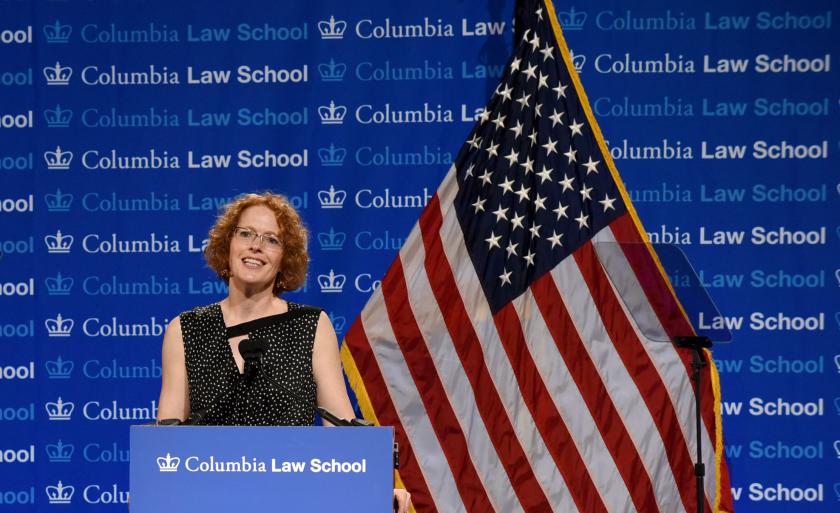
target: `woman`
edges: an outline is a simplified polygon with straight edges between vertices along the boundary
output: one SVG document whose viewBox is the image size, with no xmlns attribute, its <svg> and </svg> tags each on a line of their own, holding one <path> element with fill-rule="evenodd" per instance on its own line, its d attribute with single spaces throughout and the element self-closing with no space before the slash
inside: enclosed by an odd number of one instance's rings
<svg viewBox="0 0 840 513">
<path fill-rule="evenodd" d="M 283 196 L 266 193 L 244 195 L 228 204 L 210 232 L 210 242 L 204 253 L 209 265 L 229 286 L 228 296 L 218 303 L 193 309 L 173 319 L 165 332 L 162 353 L 162 384 L 157 419 L 189 419 L 195 423 L 241 425 L 312 425 L 316 405 L 344 418 L 354 418 L 354 413 L 345 388 L 335 332 L 327 315 L 321 310 L 285 301 L 278 294 L 300 287 L 304 282 L 308 264 L 307 233 L 296 211 Z M 240 352 L 239 342 L 249 337 L 266 341 L 262 358 L 245 360 Z M 398 488 L 394 493 L 399 513 L 408 512 L 409 493 Z M 240 386 L 247 380 L 264 378 L 263 373 L 269 374 L 263 386 Z"/>
</svg>

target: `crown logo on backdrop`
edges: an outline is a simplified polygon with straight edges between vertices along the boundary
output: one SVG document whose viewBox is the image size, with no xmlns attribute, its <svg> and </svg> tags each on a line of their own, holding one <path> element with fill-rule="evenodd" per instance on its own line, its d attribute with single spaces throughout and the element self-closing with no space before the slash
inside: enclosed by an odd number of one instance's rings
<svg viewBox="0 0 840 513">
<path fill-rule="evenodd" d="M 168 452 L 165 457 L 157 457 L 157 463 L 160 472 L 177 472 L 180 462 L 180 458 L 171 456 Z"/>
<path fill-rule="evenodd" d="M 57 61 L 55 67 L 47 67 L 43 69 L 43 73 L 47 81 L 47 85 L 53 85 L 64 86 L 68 85 L 73 72 L 72 68 L 68 67 L 62 67 Z"/>
<path fill-rule="evenodd" d="M 49 253 L 54 254 L 62 254 L 69 253 L 72 245 L 74 241 L 74 237 L 71 235 L 63 235 L 59 229 L 55 235 L 48 235 L 43 237 Z"/>
<path fill-rule="evenodd" d="M 346 198 L 346 192 L 342 190 L 336 190 L 332 184 L 328 190 L 320 190 L 318 193 L 318 198 L 322 208 L 327 209 L 332 209 L 343 208 L 343 204 Z"/>
<path fill-rule="evenodd" d="M 581 54 L 577 54 L 572 50 L 570 50 L 570 57 L 575 69 L 578 73 L 582 73 L 586 59 L 585 55 Z"/>
<path fill-rule="evenodd" d="M 579 12 L 575 10 L 574 5 L 567 11 L 558 11 L 557 16 L 560 25 L 564 31 L 577 30 L 581 30 L 586 22 L 587 16 L 586 12 Z"/>
<path fill-rule="evenodd" d="M 334 270 L 331 269 L 328 275 L 318 275 L 317 280 L 322 293 L 341 293 L 346 280 L 346 276 L 342 274 L 335 274 Z"/>
<path fill-rule="evenodd" d="M 49 402 L 44 405 L 50 421 L 63 421 L 70 420 L 75 405 L 71 402 L 63 402 L 60 396 L 56 402 Z"/>
<path fill-rule="evenodd" d="M 72 194 L 63 193 L 58 188 L 54 194 L 47 194 L 44 196 L 44 200 L 47 206 L 48 211 L 53 212 L 68 212 L 72 203 L 74 198 Z"/>
<path fill-rule="evenodd" d="M 45 320 L 45 325 L 49 337 L 69 337 L 74 325 L 74 321 L 71 319 L 63 319 L 60 313 L 55 319 L 49 318 Z"/>
<path fill-rule="evenodd" d="M 323 167 L 337 167 L 342 166 L 347 152 L 345 148 L 339 147 L 335 147 L 332 142 L 329 147 L 321 148 L 318 151 L 318 155 Z"/>
<path fill-rule="evenodd" d="M 74 493 L 74 486 L 64 486 L 60 480 L 56 486 L 50 486 L 44 487 L 50 504 L 70 504 Z"/>
<path fill-rule="evenodd" d="M 45 362 L 45 366 L 49 379 L 70 379 L 74 366 L 74 361 L 65 360 L 64 361 L 60 355 L 54 360 Z"/>
<path fill-rule="evenodd" d="M 73 111 L 69 109 L 62 109 L 60 105 L 57 104 L 55 109 L 44 109 L 43 114 L 48 128 L 68 128 L 73 116 Z"/>
<path fill-rule="evenodd" d="M 72 32 L 72 27 L 69 25 L 62 25 L 58 19 L 53 25 L 46 25 L 42 28 L 47 42 L 53 44 L 58 43 L 60 44 L 67 43 Z"/>
<path fill-rule="evenodd" d="M 45 285 L 47 289 L 48 295 L 57 296 L 64 296 L 69 295 L 74 283 L 73 278 L 65 277 L 59 272 L 55 277 L 45 278 Z"/>
<path fill-rule="evenodd" d="M 346 21 L 337 20 L 331 15 L 329 20 L 319 22 L 318 27 L 322 39 L 343 39 L 344 33 L 346 31 L 347 25 Z"/>
<path fill-rule="evenodd" d="M 322 124 L 342 124 L 347 112 L 347 108 L 345 106 L 337 105 L 331 99 L 329 106 L 320 106 L 318 109 L 318 113 Z"/>
<path fill-rule="evenodd" d="M 73 153 L 69 151 L 62 151 L 59 145 L 57 146 L 56 151 L 48 151 L 44 152 L 44 157 L 48 170 L 68 170 L 73 158 Z"/>
<path fill-rule="evenodd" d="M 346 318 L 343 316 L 337 316 L 330 312 L 329 317 L 331 321 L 336 332 L 343 332 L 346 325 Z"/>
<path fill-rule="evenodd" d="M 55 444 L 50 444 L 45 446 L 45 449 L 50 463 L 65 463 L 70 462 L 75 449 L 73 444 L 65 444 L 60 440 Z"/>
<path fill-rule="evenodd" d="M 335 232 L 334 228 L 331 227 L 329 232 L 322 232 L 318 233 L 318 240 L 322 250 L 329 251 L 334 251 L 341 250 L 346 240 L 346 233 L 342 232 Z"/>
<path fill-rule="evenodd" d="M 318 68 L 322 81 L 329 82 L 335 82 L 342 81 L 346 72 L 347 68 L 346 64 L 340 63 L 336 63 L 332 57 L 329 62 L 320 64 Z"/>
</svg>

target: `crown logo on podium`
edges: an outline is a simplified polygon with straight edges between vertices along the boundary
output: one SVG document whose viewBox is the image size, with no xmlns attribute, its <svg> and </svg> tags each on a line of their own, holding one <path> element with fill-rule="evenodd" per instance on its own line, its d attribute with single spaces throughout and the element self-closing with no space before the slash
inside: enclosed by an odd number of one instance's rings
<svg viewBox="0 0 840 513">
<path fill-rule="evenodd" d="M 347 112 L 347 108 L 345 106 L 337 105 L 331 99 L 329 106 L 320 106 L 318 109 L 318 113 L 322 124 L 342 124 Z"/>
<path fill-rule="evenodd" d="M 346 72 L 347 67 L 346 64 L 340 63 L 336 63 L 332 57 L 329 62 L 320 64 L 318 68 L 322 81 L 329 82 L 335 82 L 342 81 Z"/>
<path fill-rule="evenodd" d="M 44 200 L 47 206 L 48 211 L 53 212 L 68 212 L 72 203 L 74 198 L 72 194 L 63 193 L 58 188 L 54 194 L 47 194 L 44 196 Z"/>
<path fill-rule="evenodd" d="M 60 313 L 55 319 L 49 318 L 45 320 L 45 324 L 49 337 L 69 337 L 74 325 L 74 321 L 71 319 L 63 319 Z"/>
<path fill-rule="evenodd" d="M 45 362 L 45 366 L 49 379 L 70 379 L 74 366 L 74 361 L 65 360 L 59 355 L 56 360 L 49 361 Z"/>
<path fill-rule="evenodd" d="M 75 405 L 71 402 L 63 402 L 60 396 L 56 402 L 49 402 L 44 405 L 50 421 L 63 421 L 70 420 Z"/>
<path fill-rule="evenodd" d="M 330 312 L 329 317 L 334 328 L 336 332 L 343 332 L 346 325 L 346 318 L 343 316 L 337 316 Z"/>
<path fill-rule="evenodd" d="M 578 73 L 582 73 L 586 59 L 585 55 L 581 54 L 575 54 L 575 52 L 570 49 L 570 57 L 575 69 Z"/>
<path fill-rule="evenodd" d="M 177 472 L 180 462 L 180 458 L 171 456 L 168 452 L 165 457 L 157 457 L 157 463 L 160 472 Z"/>
<path fill-rule="evenodd" d="M 47 67 L 43 69 L 43 73 L 47 81 L 47 85 L 56 86 L 64 86 L 68 85 L 73 72 L 72 68 L 68 67 L 62 67 L 58 61 L 54 67 Z"/>
<path fill-rule="evenodd" d="M 318 193 L 318 198 L 322 208 L 327 209 L 332 209 L 343 208 L 343 204 L 346 198 L 346 192 L 342 190 L 336 190 L 332 184 L 328 190 L 320 190 Z"/>
<path fill-rule="evenodd" d="M 347 25 L 346 21 L 337 20 L 331 15 L 329 20 L 318 22 L 318 28 L 322 39 L 332 40 L 333 39 L 343 39 L 344 33 L 346 31 Z"/>
<path fill-rule="evenodd" d="M 72 245 L 74 241 L 74 237 L 71 235 L 63 235 L 59 229 L 55 235 L 48 235 L 43 237 L 49 253 L 58 254 L 62 254 L 69 253 Z"/>
<path fill-rule="evenodd" d="M 50 504 L 70 504 L 74 493 L 74 486 L 64 486 L 60 480 L 56 486 L 50 486 L 44 487 Z"/>
<path fill-rule="evenodd" d="M 75 449 L 73 444 L 65 444 L 60 440 L 55 444 L 50 444 L 45 446 L 45 450 L 50 463 L 65 463 L 70 462 Z"/>
<path fill-rule="evenodd" d="M 43 114 L 48 128 L 68 128 L 73 116 L 73 111 L 69 109 L 62 109 L 60 105 L 57 104 L 55 109 L 44 109 Z"/>
<path fill-rule="evenodd" d="M 55 277 L 45 278 L 45 285 L 47 289 L 48 295 L 57 296 L 65 296 L 69 295 L 74 283 L 73 278 L 65 277 L 59 272 Z"/>
<path fill-rule="evenodd" d="M 341 250 L 346 240 L 346 233 L 342 232 L 336 232 L 332 226 L 328 232 L 322 232 L 318 233 L 318 240 L 323 251 L 334 251 Z"/>
<path fill-rule="evenodd" d="M 59 145 L 57 146 L 56 151 L 48 151 L 44 152 L 44 157 L 48 170 L 68 170 L 73 157 L 73 153 L 69 151 L 62 151 Z"/>
<path fill-rule="evenodd" d="M 573 6 L 567 11 L 558 11 L 557 16 L 560 25 L 564 31 L 577 30 L 581 30 L 586 22 L 587 14 L 583 12 L 576 11 Z"/>
<path fill-rule="evenodd" d="M 317 280 L 322 293 L 341 293 L 346 280 L 346 276 L 342 274 L 335 274 L 334 270 L 331 269 L 328 275 L 318 275 Z"/>
<path fill-rule="evenodd" d="M 47 43 L 55 44 L 58 43 L 60 44 L 67 43 L 72 32 L 72 27 L 69 25 L 64 25 L 60 23 L 57 19 L 53 25 L 45 25 L 43 28 L 43 32 Z"/>
<path fill-rule="evenodd" d="M 337 167 L 342 166 L 347 152 L 345 148 L 339 147 L 335 147 L 332 142 L 329 147 L 320 148 L 318 151 L 318 155 L 323 167 Z"/>
</svg>

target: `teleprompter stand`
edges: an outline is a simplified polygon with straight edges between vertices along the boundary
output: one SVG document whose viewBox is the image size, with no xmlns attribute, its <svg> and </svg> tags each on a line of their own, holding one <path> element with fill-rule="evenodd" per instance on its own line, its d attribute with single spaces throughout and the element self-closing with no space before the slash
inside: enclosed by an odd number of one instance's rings
<svg viewBox="0 0 840 513">
<path fill-rule="evenodd" d="M 705 466 L 702 461 L 702 441 L 701 388 L 702 369 L 707 365 L 703 350 L 712 347 L 712 341 L 706 336 L 680 336 L 675 338 L 674 344 L 678 347 L 692 350 L 692 363 L 695 398 L 696 457 L 694 469 L 696 484 L 697 508 L 698 513 L 704 513 L 704 490 Z"/>
<path fill-rule="evenodd" d="M 703 368 L 709 365 L 704 350 L 716 343 L 731 342 L 732 333 L 714 320 L 723 318 L 703 283 L 681 249 L 675 245 L 614 242 L 600 242 L 595 244 L 597 257 L 644 339 L 651 342 L 669 343 L 680 349 L 687 349 L 692 352 L 691 375 L 695 399 L 694 425 L 696 433 L 696 458 L 694 469 L 698 513 L 704 513 L 706 470 L 703 457 L 702 437 L 703 429 L 701 409 L 702 397 L 701 377 Z M 665 320 L 681 319 L 688 321 L 691 326 L 686 326 L 684 322 L 671 322 L 670 326 L 686 333 L 668 333 L 662 319 L 651 311 L 650 301 L 663 305 L 672 305 L 669 311 L 659 312 Z M 630 261 L 639 262 L 651 261 L 650 250 L 655 252 L 659 262 L 660 269 L 647 268 L 639 272 L 628 272 Z M 662 277 L 659 270 L 666 274 L 670 282 L 668 287 L 661 286 Z M 670 298 L 672 294 L 676 297 L 679 305 Z"/>
</svg>

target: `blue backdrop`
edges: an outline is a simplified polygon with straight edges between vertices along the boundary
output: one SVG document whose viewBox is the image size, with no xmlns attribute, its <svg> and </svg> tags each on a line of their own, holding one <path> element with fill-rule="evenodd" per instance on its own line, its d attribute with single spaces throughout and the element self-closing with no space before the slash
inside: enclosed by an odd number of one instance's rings
<svg viewBox="0 0 840 513">
<path fill-rule="evenodd" d="M 153 420 L 159 388 L 161 335 L 168 320 L 185 309 L 221 299 L 226 289 L 205 266 L 200 252 L 219 206 L 239 193 L 269 189 L 289 194 L 311 228 L 311 271 L 306 288 L 287 297 L 328 309 L 340 336 L 359 312 L 448 167 L 501 74 L 512 42 L 512 0 L 395 2 L 213 2 L 0 0 L 0 511 L 44 511 L 58 480 L 74 486 L 73 511 L 121 510 L 128 484 L 128 425 Z M 715 349 L 723 386 L 726 447 L 737 511 L 835 512 L 840 504 L 840 355 L 837 346 L 840 312 L 838 132 L 838 33 L 834 2 L 688 2 L 599 0 L 556 4 L 582 80 L 620 172 L 653 241 L 679 244 L 697 267 L 733 331 L 734 343 Z"/>
</svg>

